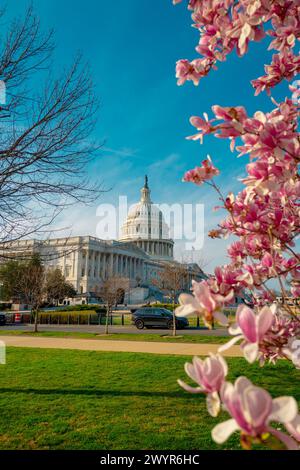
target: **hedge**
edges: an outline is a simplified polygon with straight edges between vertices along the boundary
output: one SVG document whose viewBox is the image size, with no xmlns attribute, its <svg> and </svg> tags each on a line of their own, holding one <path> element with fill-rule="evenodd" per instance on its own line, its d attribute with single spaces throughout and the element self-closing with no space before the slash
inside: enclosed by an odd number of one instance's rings
<svg viewBox="0 0 300 470">
<path fill-rule="evenodd" d="M 102 307 L 96 304 L 79 304 L 81 305 L 67 306 L 63 307 L 58 309 L 57 312 L 69 312 L 80 311 L 78 312 L 87 311 L 91 311 L 91 310 L 97 313 L 99 313 L 106 312 L 106 308 L 102 306 Z"/>
</svg>

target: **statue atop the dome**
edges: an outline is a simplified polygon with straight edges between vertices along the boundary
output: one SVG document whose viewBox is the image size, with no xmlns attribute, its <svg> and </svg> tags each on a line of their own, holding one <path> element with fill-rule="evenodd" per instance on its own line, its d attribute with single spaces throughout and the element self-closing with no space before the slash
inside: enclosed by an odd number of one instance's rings
<svg viewBox="0 0 300 470">
<path fill-rule="evenodd" d="M 149 189 L 148 182 L 148 177 L 149 176 L 145 175 L 145 181 L 144 188 L 145 188 Z"/>
<path fill-rule="evenodd" d="M 150 193 L 150 191 L 148 183 L 148 177 L 149 176 L 145 175 L 145 180 L 144 185 L 141 190 L 141 202 L 149 204 L 151 204 Z"/>
</svg>

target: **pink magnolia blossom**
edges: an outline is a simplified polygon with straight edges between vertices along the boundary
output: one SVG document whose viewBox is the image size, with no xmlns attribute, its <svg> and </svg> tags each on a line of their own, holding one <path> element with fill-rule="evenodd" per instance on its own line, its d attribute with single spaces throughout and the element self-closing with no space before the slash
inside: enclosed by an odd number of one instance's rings
<svg viewBox="0 0 300 470">
<path fill-rule="evenodd" d="M 252 363 L 259 357 L 259 345 L 262 340 L 271 327 L 274 321 L 274 315 L 276 307 L 275 305 L 268 307 L 266 306 L 262 308 L 258 314 L 255 314 L 252 309 L 245 305 L 239 305 L 236 315 L 236 323 L 229 328 L 229 333 L 236 336 L 224 345 L 219 348 L 219 353 L 229 348 L 238 341 L 243 340 L 241 346 L 245 357 L 248 362 Z"/>
<path fill-rule="evenodd" d="M 211 133 L 214 129 L 212 125 L 213 121 L 209 121 L 207 116 L 208 115 L 204 114 L 204 119 L 201 118 L 196 116 L 192 116 L 190 119 L 190 123 L 200 132 L 192 136 L 186 138 L 189 140 L 200 140 L 201 144 L 203 141 L 203 136 Z"/>
<path fill-rule="evenodd" d="M 239 377 L 234 384 L 225 382 L 221 390 L 221 401 L 232 418 L 224 422 L 217 425 L 212 431 L 212 436 L 215 441 L 220 444 L 226 441 L 233 432 L 238 431 L 242 432 L 242 437 L 248 437 L 254 440 L 264 441 L 264 434 L 271 434 L 284 443 L 287 448 L 291 450 L 298 450 L 299 446 L 291 437 L 282 432 L 270 426 L 270 422 L 275 421 L 291 427 L 298 425 L 298 409 L 296 401 L 293 397 L 284 396 L 273 399 L 266 390 L 255 386 L 245 377 Z"/>
<path fill-rule="evenodd" d="M 178 79 L 177 84 L 182 85 L 187 81 L 192 81 L 197 86 L 200 80 L 203 76 L 207 75 L 211 67 L 210 61 L 207 59 L 197 59 L 190 62 L 186 59 L 182 59 L 177 62 L 176 67 L 176 78 Z"/>
<path fill-rule="evenodd" d="M 220 311 L 225 302 L 232 298 L 232 295 L 225 297 L 218 294 L 213 294 L 210 289 L 206 280 L 198 283 L 196 281 L 192 281 L 192 285 L 193 295 L 189 294 L 180 294 L 179 301 L 180 306 L 175 309 L 176 316 L 187 316 L 196 314 L 203 317 L 203 322 L 211 329 L 213 318 L 223 325 L 228 325 L 228 318 Z"/>
<path fill-rule="evenodd" d="M 245 0 L 241 1 L 227 0 L 189 0 L 188 7 L 192 12 L 193 26 L 198 29 L 200 37 L 196 50 L 200 55 L 200 59 L 195 59 L 209 64 L 204 73 L 199 74 L 193 70 L 188 74 L 196 85 L 201 78 L 208 74 L 218 61 L 225 61 L 228 54 L 235 50 L 239 56 L 246 54 L 250 41 L 260 41 L 267 35 L 272 38 L 269 48 L 277 49 L 278 53 L 273 58 L 271 65 L 266 65 L 266 75 L 252 82 L 257 92 L 274 87 L 285 78 L 289 80 L 297 72 L 299 65 L 299 57 L 291 51 L 296 46 L 296 40 L 300 35 L 300 26 L 299 3 L 285 0 L 271 2 L 267 0 L 261 1 Z M 181 0 L 173 0 L 174 4 L 181 3 Z"/>
<path fill-rule="evenodd" d="M 293 342 L 300 336 L 300 322 L 285 313 L 277 312 L 274 316 L 274 320 L 270 329 L 265 334 L 259 345 L 259 359 L 261 366 L 267 361 L 274 364 L 280 358 L 287 358 L 293 361 L 295 354 L 299 353 L 300 349 L 296 350 L 295 346 L 299 347 L 300 340 L 299 342 L 293 346 Z M 298 354 L 298 359 L 300 359 L 300 354 Z"/>
<path fill-rule="evenodd" d="M 206 181 L 210 180 L 215 176 L 216 176 L 220 173 L 218 169 L 213 165 L 210 157 L 208 156 L 206 160 L 203 160 L 202 165 L 201 167 L 197 167 L 185 173 L 183 180 L 183 181 L 188 182 L 192 182 L 198 185 L 202 184 Z"/>
<path fill-rule="evenodd" d="M 186 314 L 199 313 L 209 325 L 234 295 L 241 296 L 247 291 L 257 309 L 257 313 L 245 305 L 238 307 L 235 324 L 228 329 L 234 338 L 218 350 L 223 351 L 239 340 L 246 359 L 252 363 L 258 358 L 262 366 L 267 360 L 274 363 L 279 358 L 288 358 L 300 369 L 300 322 L 298 318 L 287 313 L 291 308 L 284 304 L 285 316 L 272 305 L 274 294 L 268 287 L 269 279 L 277 279 L 283 296 L 287 290 L 295 297 L 300 296 L 299 256 L 295 251 L 295 241 L 299 235 L 300 219 L 300 208 L 299 204 L 300 184 L 298 169 L 300 159 L 299 120 L 300 108 L 299 91 L 293 82 L 290 91 L 294 94 L 278 104 L 272 97 L 274 108 L 268 112 L 256 111 L 252 117 L 242 106 L 222 107 L 217 105 L 212 107 L 213 117 L 192 117 L 190 121 L 198 132 L 187 139 L 203 142 L 204 136 L 212 135 L 217 138 L 229 140 L 231 152 L 237 151 L 241 157 L 250 159 L 246 165 L 246 175 L 240 180 L 244 188 L 236 195 L 223 196 L 220 189 L 211 183 L 217 192 L 227 216 L 210 235 L 214 238 L 238 237 L 228 248 L 230 263 L 215 269 L 214 275 L 202 283 L 193 283 L 193 295 L 182 295 L 178 312 Z M 177 77 L 179 85 L 190 79 L 196 84 L 231 53 L 235 50 L 239 56 L 245 54 L 251 41 L 259 41 L 266 36 L 272 38 L 268 49 L 275 49 L 271 64 L 265 65 L 265 75 L 251 82 L 257 94 L 264 90 L 269 94 L 271 89 L 284 80 L 291 80 L 300 70 L 300 58 L 294 50 L 300 37 L 300 0 L 261 0 L 189 0 L 188 7 L 192 12 L 193 27 L 199 30 L 199 41 L 195 50 L 201 57 L 178 65 Z M 294 398 L 282 397 L 273 400 L 266 391 L 253 385 L 242 376 L 234 385 L 225 383 L 221 388 L 221 398 L 232 419 L 215 427 L 213 437 L 217 443 L 223 443 L 232 432 L 239 430 L 245 447 L 252 442 L 267 443 L 267 434 L 272 434 L 291 449 L 299 449 L 295 440 L 300 441 L 300 420 Z M 186 173 L 184 180 L 193 182 L 199 185 L 210 179 L 210 173 L 204 165 Z M 270 427 L 271 420 L 283 423 L 291 436 Z M 283 288 L 289 280 L 291 288 Z"/>
<path fill-rule="evenodd" d="M 266 75 L 262 76 L 257 79 L 252 81 L 252 84 L 255 89 L 255 93 L 256 95 L 265 90 L 270 94 L 270 90 L 276 85 L 280 83 L 284 78 L 290 80 L 299 73 L 300 69 L 300 57 L 295 55 L 286 48 L 283 53 L 273 55 L 272 62 L 271 64 L 265 66 Z"/>
<path fill-rule="evenodd" d="M 210 354 L 212 355 L 204 360 L 197 357 L 193 357 L 193 363 L 185 363 L 185 370 L 187 374 L 192 380 L 198 384 L 198 387 L 192 387 L 188 385 L 183 381 L 179 379 L 178 382 L 180 386 L 190 393 L 203 393 L 207 394 L 207 406 L 209 413 L 213 416 L 217 416 L 220 411 L 220 404 L 219 393 L 227 375 L 228 371 L 227 363 L 222 356 Z"/>
<path fill-rule="evenodd" d="M 296 284 L 298 285 L 292 285 L 291 289 L 291 293 L 293 297 L 298 298 L 300 297 L 300 284 Z"/>
</svg>

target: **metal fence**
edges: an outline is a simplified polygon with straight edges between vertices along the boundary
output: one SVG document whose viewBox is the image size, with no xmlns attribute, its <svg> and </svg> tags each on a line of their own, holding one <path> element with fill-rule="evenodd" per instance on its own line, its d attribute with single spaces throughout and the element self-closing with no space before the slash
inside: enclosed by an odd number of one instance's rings
<svg viewBox="0 0 300 470">
<path fill-rule="evenodd" d="M 106 313 L 97 314 L 75 313 L 69 314 L 66 312 L 56 313 L 58 312 L 43 312 L 38 314 L 38 324 L 43 325 L 104 325 L 106 322 Z M 29 313 L 20 313 L 20 321 L 16 320 L 16 313 L 8 313 L 6 316 L 6 324 L 34 324 L 34 317 Z M 131 313 L 125 314 L 114 313 L 108 317 L 110 325 L 127 325 L 131 324 Z"/>
</svg>

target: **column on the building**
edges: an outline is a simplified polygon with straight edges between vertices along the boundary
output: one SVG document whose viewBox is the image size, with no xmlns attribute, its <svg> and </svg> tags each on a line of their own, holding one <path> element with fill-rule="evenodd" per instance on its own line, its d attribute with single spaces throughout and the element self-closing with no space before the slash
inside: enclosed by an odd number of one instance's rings
<svg viewBox="0 0 300 470">
<path fill-rule="evenodd" d="M 89 251 L 88 247 L 85 251 L 85 278 L 86 280 L 85 287 L 83 283 L 83 292 L 87 292 L 88 290 L 89 280 L 89 276 L 88 272 L 89 268 Z"/>
<path fill-rule="evenodd" d="M 120 276 L 123 276 L 123 255 L 120 255 Z"/>
<path fill-rule="evenodd" d="M 79 292 L 80 288 L 81 269 L 81 261 L 80 263 L 81 257 L 81 251 L 77 250 L 73 252 L 73 272 L 74 286 L 77 292 Z"/>
<path fill-rule="evenodd" d="M 106 262 L 107 262 L 106 258 L 106 254 L 104 253 L 102 253 L 101 256 L 101 276 L 103 280 L 106 278 Z"/>
<path fill-rule="evenodd" d="M 103 261 L 103 253 L 101 252 L 99 252 L 99 263 L 98 270 L 99 268 L 98 275 L 101 280 L 103 277 L 102 273 Z"/>
<path fill-rule="evenodd" d="M 123 276 L 123 255 L 120 254 L 119 257 L 119 275 L 122 276 Z"/>
<path fill-rule="evenodd" d="M 95 257 L 96 255 L 95 250 L 93 250 L 91 256 L 91 277 L 94 278 L 95 276 L 95 264 L 96 260 Z"/>
<path fill-rule="evenodd" d="M 89 253 L 87 249 L 85 252 L 85 275 L 87 278 L 88 274 L 89 260 Z"/>
<path fill-rule="evenodd" d="M 100 251 L 97 251 L 97 258 L 96 273 L 96 277 L 99 279 L 101 277 L 100 266 L 100 255 L 101 255 Z"/>
<path fill-rule="evenodd" d="M 129 256 L 126 256 L 126 275 L 129 279 L 130 277 L 130 260 Z"/>
<path fill-rule="evenodd" d="M 111 276 L 112 276 L 113 272 L 113 253 L 109 253 L 108 257 L 109 261 L 108 272 L 108 277 Z"/>
<path fill-rule="evenodd" d="M 144 260 L 141 259 L 140 274 L 140 276 L 143 282 L 144 279 Z"/>
<path fill-rule="evenodd" d="M 124 272 L 126 277 L 128 277 L 128 256 L 125 255 L 124 257 L 125 259 L 125 267 Z"/>
<path fill-rule="evenodd" d="M 117 256 L 119 255 L 115 254 L 114 253 L 113 259 L 114 257 L 113 270 L 113 275 L 117 275 Z"/>
<path fill-rule="evenodd" d="M 117 272 L 118 276 L 121 275 L 121 267 L 120 254 L 117 254 Z"/>
<path fill-rule="evenodd" d="M 128 257 L 128 262 L 129 268 L 128 272 L 129 274 L 129 278 L 132 279 L 132 258 L 130 257 Z"/>
<path fill-rule="evenodd" d="M 131 261 L 131 277 L 133 280 L 135 276 L 134 275 L 134 259 L 132 256 Z"/>
<path fill-rule="evenodd" d="M 99 250 L 97 253 L 97 278 L 100 279 L 101 277 L 101 253 Z"/>
<path fill-rule="evenodd" d="M 126 267 L 125 265 L 126 261 L 126 257 L 124 254 L 122 257 L 122 274 L 125 278 L 126 276 Z"/>
</svg>

